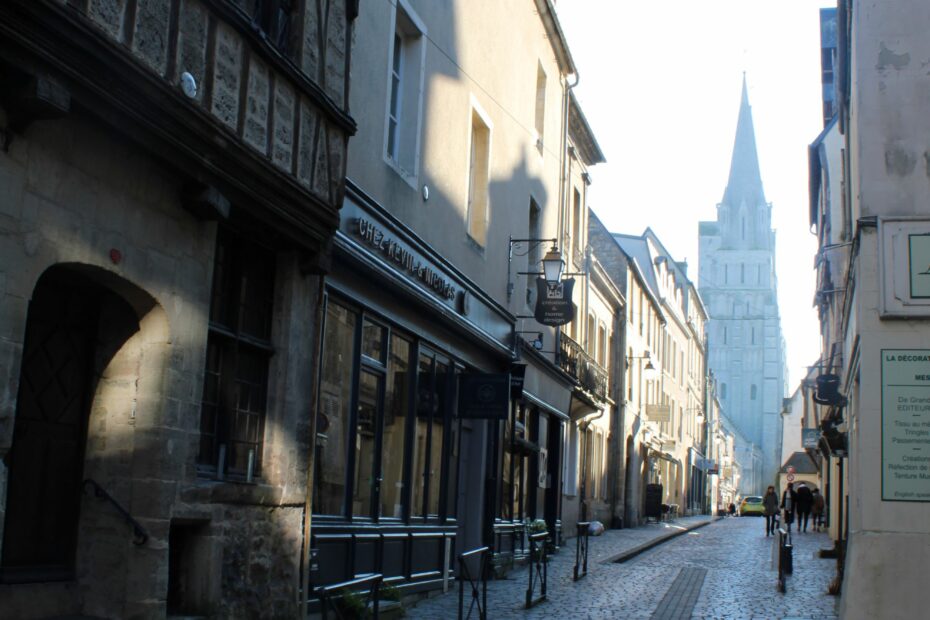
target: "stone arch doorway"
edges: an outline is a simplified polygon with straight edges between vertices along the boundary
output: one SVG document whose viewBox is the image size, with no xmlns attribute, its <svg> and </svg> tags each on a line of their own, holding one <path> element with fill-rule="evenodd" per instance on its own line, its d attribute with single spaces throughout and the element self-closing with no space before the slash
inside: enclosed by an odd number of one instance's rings
<svg viewBox="0 0 930 620">
<path fill-rule="evenodd" d="M 44 582 L 74 580 L 81 571 L 77 570 L 78 544 L 82 511 L 82 484 L 87 472 L 88 435 L 100 434 L 108 408 L 120 405 L 120 414 L 126 414 L 128 392 L 138 390 L 140 361 L 147 343 L 167 342 L 167 320 L 154 299 L 135 285 L 103 269 L 78 264 L 60 264 L 47 269 L 35 284 L 27 316 L 14 423 L 12 444 L 4 459 L 8 470 L 2 552 L 0 556 L 0 580 L 7 583 Z M 108 379 L 120 374 L 121 391 Z M 96 431 L 89 432 L 92 417 L 99 418 Z"/>
</svg>

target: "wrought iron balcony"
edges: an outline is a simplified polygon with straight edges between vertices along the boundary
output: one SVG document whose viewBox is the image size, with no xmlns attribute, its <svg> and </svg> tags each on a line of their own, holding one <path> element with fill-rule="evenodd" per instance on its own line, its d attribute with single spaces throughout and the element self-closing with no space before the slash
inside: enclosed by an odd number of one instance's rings
<svg viewBox="0 0 930 620">
<path fill-rule="evenodd" d="M 581 345 L 563 333 L 560 339 L 559 366 L 566 372 L 578 381 L 585 390 L 602 401 L 606 401 L 608 393 L 608 372 L 596 362 L 586 353 Z"/>
</svg>

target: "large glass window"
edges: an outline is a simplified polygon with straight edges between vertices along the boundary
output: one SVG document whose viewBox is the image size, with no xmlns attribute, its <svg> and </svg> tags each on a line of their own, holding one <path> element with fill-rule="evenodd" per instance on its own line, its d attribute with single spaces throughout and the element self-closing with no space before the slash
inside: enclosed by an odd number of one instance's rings
<svg viewBox="0 0 930 620">
<path fill-rule="evenodd" d="M 425 351 L 420 354 L 418 362 L 418 379 L 417 410 L 413 456 L 413 478 L 412 482 L 413 498 L 411 514 L 422 516 L 443 515 L 443 495 L 445 491 L 441 486 L 442 481 L 447 478 L 443 476 L 443 455 L 448 454 L 451 460 L 457 458 L 457 446 L 453 452 L 451 440 L 446 444 L 446 428 L 452 424 L 451 408 L 454 398 L 451 367 L 448 360 L 429 351 Z M 449 462 L 447 472 L 456 471 L 457 467 Z M 450 503 L 450 508 L 454 506 L 454 495 Z"/>
<path fill-rule="evenodd" d="M 398 335 L 391 335 L 383 429 L 381 468 L 382 479 L 379 516 L 398 518 L 403 517 L 403 464 L 406 422 L 410 403 L 410 357 L 412 350 L 412 342 Z"/>
<path fill-rule="evenodd" d="M 451 361 L 423 349 L 418 358 L 416 378 L 411 373 L 417 342 L 394 331 L 390 326 L 330 298 L 327 304 L 322 363 L 314 488 L 314 513 L 368 519 L 453 515 L 458 450 L 453 414 L 454 378 Z M 417 402 L 413 402 L 413 380 L 418 381 Z M 452 498 L 446 509 L 446 497 Z M 408 445 L 408 433 L 413 437 Z"/>
<path fill-rule="evenodd" d="M 269 359 L 272 353 L 271 330 L 275 261 L 273 252 L 228 231 L 222 229 L 218 236 L 215 256 L 201 417 L 198 463 L 203 469 L 216 471 L 221 475 L 243 476 L 260 474 Z"/>
<path fill-rule="evenodd" d="M 315 451 L 314 486 L 314 510 L 321 514 L 345 514 L 346 467 L 348 458 L 350 419 L 352 394 L 356 327 L 358 322 L 357 314 L 333 302 L 327 304 L 321 370 L 319 413 L 317 423 L 317 441 Z"/>
</svg>

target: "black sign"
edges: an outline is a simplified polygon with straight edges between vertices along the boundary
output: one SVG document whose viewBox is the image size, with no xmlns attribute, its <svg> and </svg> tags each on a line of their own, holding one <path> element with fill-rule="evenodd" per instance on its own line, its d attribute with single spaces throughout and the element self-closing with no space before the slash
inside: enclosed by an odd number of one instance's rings
<svg viewBox="0 0 930 620">
<path fill-rule="evenodd" d="M 645 508 L 644 512 L 646 518 L 654 518 L 658 519 L 662 517 L 662 512 L 661 508 L 663 496 L 663 486 L 660 484 L 647 484 L 645 491 Z"/>
<path fill-rule="evenodd" d="M 458 414 L 460 418 L 469 419 L 507 419 L 509 411 L 511 380 L 509 374 L 494 374 L 475 373 L 459 375 L 459 399 Z"/>
<path fill-rule="evenodd" d="M 510 388 L 511 392 L 510 397 L 513 399 L 518 400 L 522 398 L 525 379 L 526 368 L 526 364 L 519 363 L 511 364 L 510 377 Z"/>
<path fill-rule="evenodd" d="M 574 319 L 575 308 L 572 302 L 572 295 L 574 279 L 570 278 L 563 280 L 556 285 L 551 286 L 542 278 L 537 278 L 537 301 L 534 315 L 537 322 L 550 326 L 561 326 L 569 323 Z"/>
</svg>

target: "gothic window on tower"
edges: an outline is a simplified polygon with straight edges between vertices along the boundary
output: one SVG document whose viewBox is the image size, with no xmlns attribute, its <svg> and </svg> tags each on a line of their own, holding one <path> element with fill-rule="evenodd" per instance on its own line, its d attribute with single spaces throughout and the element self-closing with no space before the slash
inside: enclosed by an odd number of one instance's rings
<svg viewBox="0 0 930 620">
<path fill-rule="evenodd" d="M 757 386 L 754 384 L 752 384 L 750 390 L 750 399 L 754 401 L 755 399 L 756 401 L 757 393 Z"/>
</svg>

